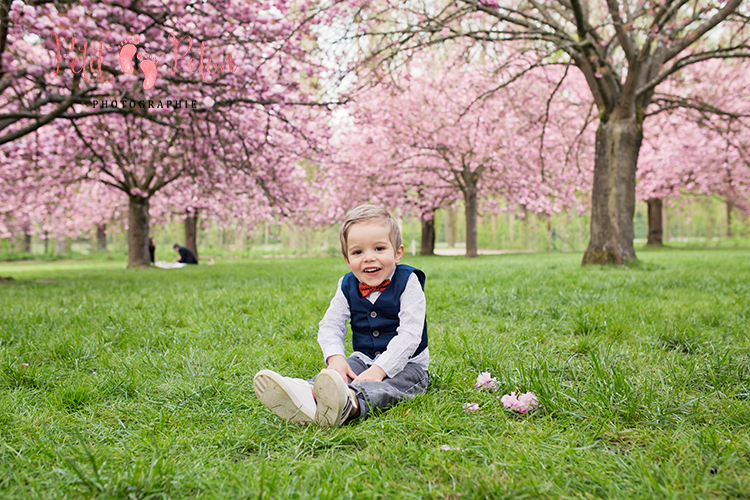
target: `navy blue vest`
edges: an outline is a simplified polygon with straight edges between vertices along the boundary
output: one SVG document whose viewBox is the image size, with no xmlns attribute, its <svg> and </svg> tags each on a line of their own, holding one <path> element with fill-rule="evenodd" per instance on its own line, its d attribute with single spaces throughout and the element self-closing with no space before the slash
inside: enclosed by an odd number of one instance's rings
<svg viewBox="0 0 750 500">
<path fill-rule="evenodd" d="M 412 273 L 416 274 L 423 289 L 425 284 L 425 275 L 421 270 L 405 265 L 397 265 L 390 283 L 373 304 L 361 295 L 358 288 L 359 282 L 352 272 L 345 275 L 342 281 L 342 290 L 348 302 L 351 314 L 352 340 L 354 350 L 365 354 L 372 358 L 385 351 L 390 340 L 397 335 L 397 328 L 399 324 L 400 298 Z M 426 319 L 425 320 L 421 342 L 412 357 L 418 355 L 426 348 L 428 343 Z"/>
</svg>

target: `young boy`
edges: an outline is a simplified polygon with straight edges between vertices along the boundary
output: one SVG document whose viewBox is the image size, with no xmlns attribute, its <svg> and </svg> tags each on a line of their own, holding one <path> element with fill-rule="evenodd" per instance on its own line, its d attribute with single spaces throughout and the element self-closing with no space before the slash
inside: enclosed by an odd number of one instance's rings
<svg viewBox="0 0 750 500">
<path fill-rule="evenodd" d="M 387 210 L 371 205 L 363 205 L 351 210 L 340 229 L 341 251 L 351 271 L 339 280 L 337 291 L 319 325 L 318 340 L 328 367 L 310 381 L 285 377 L 269 370 L 262 370 L 255 375 L 253 385 L 259 400 L 282 419 L 297 423 L 316 423 L 324 427 L 335 426 L 366 417 L 374 410 L 383 411 L 400 401 L 410 399 L 426 391 L 429 381 L 428 369 L 429 359 L 426 328 L 426 302 L 424 292 L 425 275 L 422 271 L 399 263 L 404 253 L 400 231 L 396 222 Z M 346 358 L 344 346 L 347 319 L 351 322 L 354 353 Z"/>
</svg>

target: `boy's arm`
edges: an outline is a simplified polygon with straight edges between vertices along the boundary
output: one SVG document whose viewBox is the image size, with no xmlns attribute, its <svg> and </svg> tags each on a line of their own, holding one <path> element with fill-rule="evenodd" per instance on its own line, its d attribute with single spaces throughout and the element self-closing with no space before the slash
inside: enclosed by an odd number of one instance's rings
<svg viewBox="0 0 750 500">
<path fill-rule="evenodd" d="M 356 376 L 351 370 L 345 358 L 345 345 L 344 341 L 347 330 L 346 323 L 351 314 L 348 303 L 341 289 L 342 278 L 338 284 L 337 290 L 323 318 L 319 323 L 318 340 L 327 366 L 339 372 L 346 381 L 348 375 L 352 379 Z"/>
<path fill-rule="evenodd" d="M 397 330 L 397 334 L 388 344 L 387 348 L 371 367 L 380 370 L 384 376 L 392 377 L 403 370 L 409 360 L 421 343 L 426 313 L 426 299 L 418 278 L 413 272 L 400 298 L 399 326 Z M 366 380 L 376 380 L 368 377 L 377 373 L 367 374 L 368 369 L 359 376 L 355 381 Z"/>
</svg>

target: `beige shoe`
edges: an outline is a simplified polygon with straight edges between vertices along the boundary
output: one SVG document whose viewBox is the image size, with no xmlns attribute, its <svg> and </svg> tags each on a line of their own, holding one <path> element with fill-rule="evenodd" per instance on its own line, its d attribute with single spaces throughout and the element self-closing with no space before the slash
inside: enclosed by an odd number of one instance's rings
<svg viewBox="0 0 750 500">
<path fill-rule="evenodd" d="M 315 414 L 315 420 L 321 427 L 339 426 L 345 423 L 350 414 L 357 409 L 357 401 L 354 392 L 347 385 L 339 373 L 334 370 L 328 369 L 324 369 L 316 378 L 313 391 L 314 391 L 317 407 Z"/>
<path fill-rule="evenodd" d="M 263 370 L 254 375 L 253 386 L 256 394 L 261 403 L 283 420 L 298 424 L 309 424 L 315 422 L 316 406 L 311 384 L 305 380 L 294 378 L 284 377 L 272 370 Z"/>
</svg>

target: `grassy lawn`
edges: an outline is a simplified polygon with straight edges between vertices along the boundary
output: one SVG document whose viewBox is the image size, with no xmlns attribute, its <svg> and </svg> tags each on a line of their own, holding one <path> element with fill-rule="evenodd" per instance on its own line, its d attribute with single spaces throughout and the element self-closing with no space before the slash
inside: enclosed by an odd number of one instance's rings
<svg viewBox="0 0 750 500">
<path fill-rule="evenodd" d="M 229 260 L 180 270 L 123 270 L 123 263 L 70 263 L 0 264 L 0 276 L 14 276 L 14 281 L 0 281 L 0 498 L 446 498 L 750 498 L 750 250 L 723 249 L 639 251 L 640 262 L 629 268 L 580 268 L 581 254 L 492 255 L 469 261 L 462 257 L 406 258 L 404 262 L 426 271 L 432 383 L 429 393 L 360 424 L 332 430 L 288 425 L 260 405 L 251 390 L 253 373 L 266 367 L 300 378 L 312 376 L 323 366 L 316 340 L 317 325 L 345 268 L 342 258 Z M 538 395 L 542 409 L 526 416 L 507 412 L 497 398 L 505 393 L 530 390 Z M 480 392 L 472 386 L 481 371 L 490 371 L 498 380 L 498 392 Z M 465 402 L 479 403 L 480 410 L 469 413 L 461 410 Z"/>
</svg>

